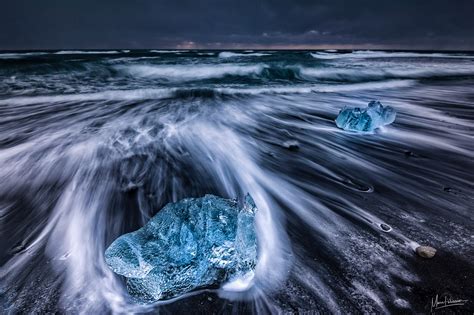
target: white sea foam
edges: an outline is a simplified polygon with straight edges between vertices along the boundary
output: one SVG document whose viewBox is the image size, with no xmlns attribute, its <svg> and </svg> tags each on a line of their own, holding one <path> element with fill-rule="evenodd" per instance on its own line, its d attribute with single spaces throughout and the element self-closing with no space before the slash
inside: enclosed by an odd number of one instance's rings
<svg viewBox="0 0 474 315">
<path fill-rule="evenodd" d="M 373 51 L 356 51 L 349 53 L 335 53 L 331 51 L 327 50 L 326 52 L 322 52 L 310 53 L 313 58 L 320 59 L 324 59 L 329 60 L 333 59 L 356 58 L 368 59 L 371 58 L 465 58 L 474 59 L 474 55 L 462 54 L 435 53 L 427 53 L 405 52 L 395 52 Z"/>
<path fill-rule="evenodd" d="M 220 78 L 229 75 L 240 76 L 257 75 L 261 73 L 266 66 L 262 64 L 249 65 L 229 64 L 221 64 L 217 65 L 207 64 L 202 64 L 196 65 L 193 64 L 189 65 L 142 65 L 118 66 L 117 69 L 121 70 L 135 77 L 156 78 L 160 78 L 175 81 L 186 81 L 207 79 L 214 78 Z"/>
<path fill-rule="evenodd" d="M 467 75 L 474 75 L 474 65 L 466 65 L 461 67 L 453 65 L 445 65 L 441 66 L 433 65 L 430 67 L 402 67 L 390 69 L 390 68 L 375 68 L 370 69 L 350 68 L 316 68 L 300 67 L 299 69 L 302 76 L 310 77 L 320 79 L 349 81 L 371 80 L 375 80 L 401 78 L 417 78 L 440 77 Z"/>
<path fill-rule="evenodd" d="M 188 88 L 160 88 L 156 89 L 115 90 L 92 93 L 32 96 L 14 97 L 0 100 L 0 105 L 25 105 L 47 103 L 59 103 L 74 102 L 97 101 L 121 101 L 144 100 L 161 99 L 173 97 L 178 92 L 195 91 L 198 89 Z M 380 90 L 409 87 L 416 83 L 412 80 L 389 80 L 391 81 L 347 84 L 336 84 L 330 85 L 318 84 L 302 86 L 279 86 L 256 88 L 235 88 L 217 87 L 209 90 L 214 91 L 218 94 L 227 95 L 248 95 L 271 94 L 295 94 L 318 93 L 331 93 L 346 92 L 364 90 Z"/>
<path fill-rule="evenodd" d="M 255 57 L 268 56 L 272 54 L 267 53 L 244 53 L 226 52 L 220 52 L 218 56 L 219 58 L 223 58 L 242 57 Z"/>
<path fill-rule="evenodd" d="M 46 55 L 50 53 L 44 52 L 28 52 L 26 53 L 1 53 L 0 55 L 0 59 L 18 59 L 26 57 L 37 56 Z"/>
<path fill-rule="evenodd" d="M 115 50 L 111 51 L 104 51 L 100 50 L 94 51 L 89 51 L 71 50 L 67 50 L 63 51 L 59 51 L 54 53 L 55 54 L 61 55 L 66 54 L 64 55 L 71 54 L 117 54 L 121 52 Z"/>
<path fill-rule="evenodd" d="M 244 88 L 240 89 L 232 88 L 218 88 L 215 90 L 223 94 L 246 94 L 250 95 L 267 94 L 296 94 L 319 93 L 332 93 L 356 91 L 367 90 L 380 90 L 402 88 L 413 86 L 416 82 L 412 80 L 388 80 L 390 81 L 378 82 L 372 82 L 348 84 L 337 84 L 329 85 L 319 84 L 303 86 L 279 86 L 273 87 L 251 88 Z"/>
<path fill-rule="evenodd" d="M 25 105 L 45 103 L 79 102 L 86 101 L 115 100 L 120 101 L 154 99 L 159 99 L 168 97 L 172 95 L 173 90 L 169 89 L 138 89 L 136 90 L 125 90 L 105 91 L 93 93 L 75 94 L 50 95 L 38 96 L 26 96 L 4 99 L 0 100 L 0 105 Z"/>
<path fill-rule="evenodd" d="M 107 62 L 111 64 L 121 64 L 130 61 L 147 60 L 156 60 L 161 58 L 163 57 L 157 56 L 139 56 L 141 57 L 136 56 L 134 57 L 128 57 L 112 58 L 106 61 Z"/>
<path fill-rule="evenodd" d="M 155 53 L 175 53 L 188 52 L 188 50 L 150 50 L 150 52 Z"/>
</svg>

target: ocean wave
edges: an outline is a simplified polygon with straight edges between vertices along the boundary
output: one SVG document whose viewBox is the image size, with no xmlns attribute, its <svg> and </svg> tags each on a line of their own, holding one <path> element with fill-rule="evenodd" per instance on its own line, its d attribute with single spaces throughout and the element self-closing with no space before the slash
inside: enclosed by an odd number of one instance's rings
<svg viewBox="0 0 474 315">
<path fill-rule="evenodd" d="M 50 53 L 44 52 L 28 52 L 26 53 L 1 53 L 0 55 L 0 59 L 18 59 L 26 57 L 37 56 L 46 55 Z"/>
<path fill-rule="evenodd" d="M 221 94 L 230 95 L 241 95 L 245 94 L 247 95 L 270 94 L 295 94 L 320 93 L 331 93 L 346 92 L 368 90 L 380 90 L 409 87 L 417 83 L 412 80 L 389 80 L 391 81 L 379 82 L 372 82 L 348 84 L 335 84 L 331 85 L 323 84 L 319 84 L 296 86 L 280 86 L 256 88 L 219 88 L 214 89 Z"/>
<path fill-rule="evenodd" d="M 151 99 L 159 99 L 172 96 L 174 91 L 170 89 L 137 89 L 135 90 L 112 90 L 93 93 L 69 94 L 53 95 L 31 96 L 24 96 L 5 99 L 0 100 L 0 105 L 26 105 L 46 103 L 61 103 L 74 102 L 97 101 L 115 100 L 116 101 L 144 100 Z"/>
<path fill-rule="evenodd" d="M 415 248 L 428 237 L 436 244 L 449 244 L 439 261 L 455 253 L 464 269 L 474 258 L 469 242 L 472 230 L 469 224 L 473 176 L 473 151 L 472 77 L 387 79 L 385 71 L 455 71 L 474 68 L 470 59 L 350 59 L 322 64 L 305 52 L 274 52 L 271 57 L 223 59 L 199 56 L 193 51 L 182 55 L 137 52 L 111 55 L 53 55 L 16 60 L 2 60 L 0 88 L 0 215 L 0 228 L 5 245 L 2 249 L 1 303 L 5 310 L 33 313 L 60 312 L 66 309 L 72 313 L 144 313 L 186 310 L 178 305 L 184 299 L 187 306 L 211 296 L 209 307 L 247 309 L 256 313 L 319 310 L 326 313 L 385 313 L 423 309 L 427 305 L 424 293 L 408 292 L 413 285 L 430 286 L 433 281 L 414 265 Z M 211 193 L 231 199 L 247 192 L 253 195 L 259 210 L 255 219 L 259 250 L 253 287 L 242 293 L 228 293 L 229 283 L 146 305 L 137 302 L 127 294 L 125 281 L 106 266 L 103 257 L 106 246 L 119 235 L 137 229 L 168 202 Z M 128 75 L 115 67 L 152 66 L 178 67 L 192 73 L 196 67 L 245 66 L 254 64 L 265 67 L 261 74 L 200 81 L 161 81 Z M 333 120 L 343 106 L 364 107 L 374 98 L 398 111 L 395 123 L 372 134 L 360 135 L 337 128 Z M 348 82 L 320 80 L 334 72 L 353 77 L 359 72 L 370 77 Z M 466 287 L 470 280 L 447 273 L 440 280 Z M 455 237 L 444 230 L 446 219 L 454 225 Z M 157 57 L 153 60 L 126 60 L 122 57 Z M 426 206 L 420 206 L 420 196 L 427 196 Z M 382 74 L 383 80 L 373 79 L 373 72 Z M 309 76 L 303 69 L 321 70 Z M 278 297 L 273 293 L 284 287 Z"/>
<path fill-rule="evenodd" d="M 107 63 L 112 64 L 122 64 L 128 62 L 134 62 L 142 60 L 158 60 L 163 57 L 157 56 L 132 56 L 128 57 L 118 57 L 104 61 Z"/>
<path fill-rule="evenodd" d="M 125 101 L 154 100 L 172 98 L 179 98 L 200 97 L 209 98 L 220 96 L 254 95 L 267 94 L 297 94 L 320 93 L 333 93 L 357 91 L 368 90 L 382 90 L 409 87 L 414 85 L 416 81 L 410 80 L 392 80 L 383 82 L 373 82 L 349 84 L 335 84 L 331 85 L 323 84 L 317 84 L 302 86 L 278 86 L 254 88 L 239 88 L 227 87 L 205 88 L 169 88 L 147 89 L 123 90 L 112 90 L 93 93 L 32 96 L 28 96 L 14 97 L 0 100 L 0 105 L 26 105 L 48 103 L 61 103 L 76 102 L 99 101 Z"/>
<path fill-rule="evenodd" d="M 474 59 L 474 55 L 460 54 L 434 53 L 427 53 L 405 52 L 394 52 L 372 51 L 354 51 L 356 52 L 346 53 L 322 52 L 310 53 L 311 56 L 317 59 L 330 60 L 334 59 L 357 58 L 365 59 L 374 58 L 463 58 Z"/>
<path fill-rule="evenodd" d="M 177 53 L 188 52 L 188 50 L 150 50 L 150 52 L 155 53 Z"/>
<path fill-rule="evenodd" d="M 244 76 L 257 77 L 261 79 L 293 81 L 296 79 L 309 81 L 320 80 L 324 80 L 346 82 L 353 82 L 387 80 L 394 79 L 417 79 L 464 76 L 470 76 L 474 75 L 474 65 L 432 65 L 429 67 L 417 68 L 406 66 L 387 68 L 376 67 L 370 68 L 317 68 L 302 66 L 292 66 L 270 65 L 262 63 L 250 64 L 238 64 L 234 63 L 230 64 L 222 63 L 224 64 L 201 64 L 179 65 L 155 65 L 151 64 L 117 65 L 115 69 L 125 72 L 134 77 L 162 79 L 170 81 L 180 81 L 184 82 L 197 80 L 222 78 L 228 76 Z"/>
<path fill-rule="evenodd" d="M 226 52 L 220 52 L 218 56 L 219 58 L 223 58 L 242 57 L 255 57 L 268 56 L 272 54 L 267 53 L 244 53 Z"/>
<path fill-rule="evenodd" d="M 70 50 L 67 50 L 63 51 L 59 51 L 54 53 L 54 54 L 59 55 L 80 54 L 119 54 L 120 52 L 115 50 L 109 51 L 90 51 Z"/>
<path fill-rule="evenodd" d="M 266 66 L 262 64 L 250 65 L 226 64 L 213 65 L 211 64 L 200 64 L 198 65 L 141 65 L 119 66 L 116 68 L 119 70 L 124 71 L 135 77 L 154 78 L 159 78 L 171 80 L 189 81 L 216 78 L 221 78 L 227 76 L 240 76 L 257 75 L 261 73 Z"/>
<path fill-rule="evenodd" d="M 308 78 L 315 78 L 323 80 L 332 80 L 352 82 L 356 82 L 364 80 L 402 79 L 415 79 L 458 76 L 467 76 L 474 75 L 474 67 L 454 68 L 443 67 L 439 68 L 433 67 L 429 68 L 405 69 L 360 69 L 322 68 L 324 69 L 302 67 L 299 69 L 301 76 Z"/>
</svg>

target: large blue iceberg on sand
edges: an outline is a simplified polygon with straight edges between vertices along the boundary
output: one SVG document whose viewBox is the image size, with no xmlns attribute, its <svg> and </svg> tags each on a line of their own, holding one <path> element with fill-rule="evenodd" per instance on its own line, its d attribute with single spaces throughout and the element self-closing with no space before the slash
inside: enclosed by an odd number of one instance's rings
<svg viewBox="0 0 474 315">
<path fill-rule="evenodd" d="M 335 121 L 337 126 L 342 129 L 351 131 L 370 132 L 382 126 L 390 124 L 395 120 L 396 114 L 395 110 L 389 106 L 384 107 L 379 101 L 371 101 L 366 109 L 356 108 L 348 108 L 346 107 L 340 111 Z"/>
<path fill-rule="evenodd" d="M 257 241 L 254 223 L 254 219 L 257 209 L 251 196 L 246 194 L 241 208 L 237 200 L 231 200 L 209 195 L 199 198 L 191 198 L 168 204 L 161 210 L 141 229 L 121 236 L 108 247 L 105 253 L 106 262 L 114 272 L 127 278 L 127 288 L 130 294 L 140 302 L 150 302 L 173 297 L 203 286 L 216 286 L 224 282 L 239 278 L 252 276 L 257 262 Z"/>
</svg>

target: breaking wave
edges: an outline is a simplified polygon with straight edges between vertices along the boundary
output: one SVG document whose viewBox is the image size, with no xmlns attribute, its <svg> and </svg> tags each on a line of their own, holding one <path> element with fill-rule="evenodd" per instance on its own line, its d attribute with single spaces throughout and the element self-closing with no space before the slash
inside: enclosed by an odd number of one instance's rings
<svg viewBox="0 0 474 315">
<path fill-rule="evenodd" d="M 61 55 L 67 55 L 84 54 L 88 54 L 92 55 L 99 54 L 118 54 L 122 52 L 114 50 L 112 51 L 104 51 L 100 50 L 92 51 L 86 51 L 72 50 L 68 50 L 66 51 L 59 51 L 54 53 L 54 54 Z"/>
<path fill-rule="evenodd" d="M 150 52 L 155 53 L 170 54 L 177 53 L 181 53 L 189 51 L 187 50 L 150 50 Z"/>
<path fill-rule="evenodd" d="M 223 58 L 242 57 L 255 57 L 268 56 L 272 54 L 268 53 L 252 53 L 254 52 L 244 53 L 226 52 L 220 52 L 218 55 L 219 58 Z"/>
<path fill-rule="evenodd" d="M 412 79 L 445 77 L 466 76 L 474 76 L 474 65 L 468 65 L 461 67 L 457 67 L 446 65 L 445 66 L 439 67 L 434 66 L 427 68 L 405 68 L 401 67 L 392 69 L 388 68 L 373 69 L 367 68 L 363 69 L 351 68 L 353 69 L 341 68 L 313 68 L 303 67 L 299 69 L 302 76 L 324 80 L 333 80 L 351 82 L 365 80 L 401 79 Z"/>
<path fill-rule="evenodd" d="M 372 51 L 356 51 L 349 53 L 334 53 L 337 51 L 326 52 L 322 52 L 310 53 L 313 58 L 326 60 L 337 59 L 355 58 L 353 59 L 362 58 L 360 59 L 380 58 L 463 58 L 474 59 L 474 55 L 463 54 L 433 53 L 426 53 L 404 52 L 394 52 Z"/>
<path fill-rule="evenodd" d="M 50 95 L 40 96 L 27 96 L 4 99 L 0 100 L 0 105 L 24 105 L 46 103 L 56 103 L 79 102 L 83 102 L 105 100 L 125 101 L 138 100 L 159 99 L 169 97 L 172 95 L 173 91 L 169 89 L 140 89 L 136 90 L 126 90 L 104 91 L 95 93 L 73 94 Z"/>
<path fill-rule="evenodd" d="M 182 81 L 207 79 L 214 78 L 221 78 L 225 76 L 247 76 L 260 74 L 267 66 L 262 64 L 250 65 L 229 64 L 211 65 L 213 64 L 205 65 L 204 64 L 198 65 L 189 64 L 191 65 L 143 65 L 121 66 L 116 68 L 136 77 L 157 78 L 172 80 L 178 80 Z"/>
<path fill-rule="evenodd" d="M 46 55 L 50 54 L 47 52 L 31 52 L 27 53 L 0 53 L 0 59 L 18 59 L 26 57 L 35 56 L 39 56 Z"/>
<path fill-rule="evenodd" d="M 452 66 L 440 66 L 434 65 L 428 68 L 398 67 L 373 67 L 369 69 L 352 68 L 287 66 L 260 64 L 237 64 L 231 63 L 217 65 L 209 64 L 171 65 L 137 64 L 124 66 L 120 64 L 114 68 L 133 77 L 140 78 L 159 79 L 167 81 L 180 82 L 214 79 L 234 76 L 252 78 L 263 80 L 273 80 L 277 82 L 282 80 L 289 81 L 298 80 L 317 81 L 357 82 L 402 79 L 417 79 L 451 77 L 474 76 L 474 65 Z"/>
<path fill-rule="evenodd" d="M 4 99 L 0 99 L 0 105 L 25 105 L 45 103 L 61 103 L 78 102 L 101 101 L 127 101 L 154 100 L 174 98 L 192 98 L 196 97 L 209 98 L 220 96 L 238 96 L 268 94 L 295 94 L 318 93 L 333 93 L 354 91 L 375 90 L 381 90 L 408 87 L 415 85 L 415 81 L 411 80 L 393 80 L 384 82 L 373 82 L 349 84 L 335 84 L 331 85 L 317 84 L 302 86 L 278 86 L 255 88 L 222 88 L 217 87 L 213 88 L 170 88 L 104 91 L 95 93 L 53 95 L 41 96 L 23 96 Z"/>
</svg>

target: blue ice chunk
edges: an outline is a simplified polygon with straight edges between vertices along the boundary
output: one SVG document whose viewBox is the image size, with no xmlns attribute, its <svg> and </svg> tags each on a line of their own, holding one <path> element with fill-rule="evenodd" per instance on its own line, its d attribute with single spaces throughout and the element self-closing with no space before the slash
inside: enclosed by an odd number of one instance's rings
<svg viewBox="0 0 474 315">
<path fill-rule="evenodd" d="M 127 288 L 130 294 L 141 302 L 151 302 L 176 296 L 200 287 L 215 286 L 224 282 L 252 274 L 257 263 L 257 239 L 254 224 L 254 219 L 257 208 L 251 196 L 247 193 L 240 208 L 238 201 L 207 195 L 201 198 L 191 198 L 168 204 L 161 210 L 143 227 L 137 231 L 120 236 L 105 251 L 105 261 L 113 271 L 127 278 Z"/>
<path fill-rule="evenodd" d="M 378 101 L 371 101 L 366 109 L 356 108 L 348 108 L 346 107 L 340 111 L 335 121 L 337 126 L 342 129 L 352 131 L 370 132 L 382 126 L 390 124 L 395 120 L 396 114 L 395 110 L 389 106 L 384 106 Z"/>
</svg>

